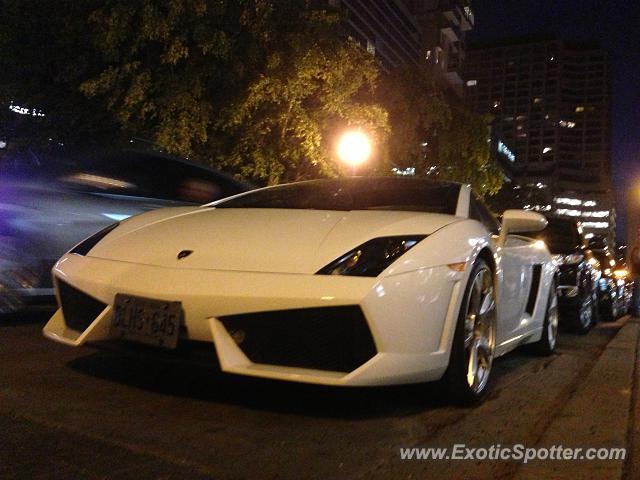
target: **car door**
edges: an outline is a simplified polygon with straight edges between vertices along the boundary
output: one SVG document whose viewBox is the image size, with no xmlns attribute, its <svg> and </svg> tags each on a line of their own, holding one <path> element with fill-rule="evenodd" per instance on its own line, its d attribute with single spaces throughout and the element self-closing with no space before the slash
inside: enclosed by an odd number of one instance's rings
<svg viewBox="0 0 640 480">
<path fill-rule="evenodd" d="M 505 243 L 500 252 L 500 263 L 503 275 L 499 290 L 499 298 L 498 305 L 503 334 L 498 339 L 498 345 L 512 341 L 516 341 L 538 327 L 539 320 L 534 319 L 534 312 L 541 283 L 545 259 L 543 255 L 545 251 L 543 245 L 530 238 L 517 235 L 508 235 Z"/>
<path fill-rule="evenodd" d="M 497 335 L 497 345 L 512 337 L 515 331 L 519 330 L 525 306 L 521 300 L 529 290 L 533 263 L 529 258 L 531 240 L 523 237 L 509 235 L 505 246 L 500 250 L 498 263 L 501 273 L 497 276 L 503 280 L 497 284 L 496 299 L 496 305 L 499 324 Z M 482 223 L 497 242 L 500 225 L 483 202 L 473 193 L 470 198 L 469 211 L 469 217 Z"/>
</svg>

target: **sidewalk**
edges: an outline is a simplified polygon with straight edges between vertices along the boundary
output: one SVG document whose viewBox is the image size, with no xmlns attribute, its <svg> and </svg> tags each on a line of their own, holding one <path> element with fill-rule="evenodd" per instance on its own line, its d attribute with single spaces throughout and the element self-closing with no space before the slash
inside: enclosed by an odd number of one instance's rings
<svg viewBox="0 0 640 480">
<path fill-rule="evenodd" d="M 606 480 L 630 480 L 640 478 L 640 394 L 638 390 L 640 383 L 640 369 L 636 368 L 638 360 L 638 344 L 640 336 L 640 318 L 630 318 L 606 347 L 595 365 L 564 407 L 561 413 L 550 425 L 538 442 L 539 447 L 558 445 L 585 447 L 627 447 L 627 457 L 625 461 L 574 461 L 538 462 L 520 467 L 514 478 L 518 480 L 556 479 L 589 480 L 593 479 Z"/>
</svg>

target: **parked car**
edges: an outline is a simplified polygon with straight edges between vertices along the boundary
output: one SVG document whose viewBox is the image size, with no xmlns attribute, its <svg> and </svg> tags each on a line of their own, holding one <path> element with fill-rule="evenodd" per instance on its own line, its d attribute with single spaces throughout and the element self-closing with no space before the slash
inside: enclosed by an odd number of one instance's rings
<svg viewBox="0 0 640 480">
<path fill-rule="evenodd" d="M 554 218 L 549 218 L 547 227 L 535 237 L 544 241 L 553 255 L 558 268 L 557 282 L 560 312 L 560 324 L 570 330 L 580 333 L 586 333 L 596 322 L 599 314 L 598 301 L 598 286 L 600 278 L 600 265 L 598 260 L 587 246 L 580 226 L 573 220 Z"/>
<path fill-rule="evenodd" d="M 606 321 L 613 321 L 627 313 L 630 304 L 632 285 L 629 281 L 629 274 L 624 264 L 618 262 L 608 248 L 600 250 L 594 250 L 594 255 L 599 261 L 602 275 L 599 281 L 599 296 L 600 318 Z"/>
<path fill-rule="evenodd" d="M 368 177 L 310 181 L 260 189 L 201 207 L 169 208 L 137 216 L 85 240 L 68 253 L 54 266 L 54 278 L 62 305 L 43 329 L 47 337 L 68 345 L 148 345 L 180 357 L 199 345 L 216 352 L 222 370 L 235 374 L 338 386 L 400 384 L 442 379 L 453 398 L 463 403 L 479 401 L 487 394 L 493 360 L 524 343 L 533 344 L 540 353 L 549 354 L 556 348 L 557 307 L 553 260 L 544 243 L 510 234 L 540 230 L 547 222 L 539 213 L 514 210 L 505 212 L 499 237 L 500 225 L 467 185 L 421 179 Z"/>
<path fill-rule="evenodd" d="M 55 304 L 50 270 L 59 257 L 87 236 L 111 224 L 142 212 L 169 206 L 201 204 L 248 190 L 247 186 L 222 173 L 169 156 L 132 151 L 108 152 L 69 152 L 37 153 L 28 150 L 18 153 L 4 152 L 0 158 L 0 287 L 11 299 L 1 310 L 10 310 L 21 304 L 30 306 Z"/>
</svg>

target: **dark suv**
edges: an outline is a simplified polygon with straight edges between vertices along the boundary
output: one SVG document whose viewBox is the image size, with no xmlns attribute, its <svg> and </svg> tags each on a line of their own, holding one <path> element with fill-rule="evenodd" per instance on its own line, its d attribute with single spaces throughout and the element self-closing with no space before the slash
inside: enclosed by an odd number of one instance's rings
<svg viewBox="0 0 640 480">
<path fill-rule="evenodd" d="M 600 277 L 600 266 L 598 261 L 591 250 L 586 247 L 586 243 L 581 229 L 575 221 L 555 218 L 548 218 L 548 226 L 535 237 L 539 239 L 545 241 L 558 267 L 557 284 L 561 324 L 570 330 L 581 333 L 587 332 L 596 322 L 599 314 L 598 303 L 598 284 Z"/>
</svg>

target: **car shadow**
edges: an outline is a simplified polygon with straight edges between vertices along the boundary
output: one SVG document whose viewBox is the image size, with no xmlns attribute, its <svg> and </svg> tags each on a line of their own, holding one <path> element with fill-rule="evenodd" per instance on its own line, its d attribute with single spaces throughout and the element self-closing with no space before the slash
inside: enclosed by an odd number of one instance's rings
<svg viewBox="0 0 640 480">
<path fill-rule="evenodd" d="M 111 352 L 98 352 L 77 358 L 68 363 L 70 368 L 91 376 L 144 390 L 172 396 L 236 405 L 252 409 L 299 415 L 357 419 L 393 416 L 397 417 L 414 415 L 429 409 L 453 408 L 442 393 L 442 387 L 437 383 L 419 384 L 383 387 L 332 387 L 254 378 L 225 374 L 214 368 L 178 363 L 150 361 L 144 358 L 115 354 Z"/>
<path fill-rule="evenodd" d="M 12 313 L 6 313 L 0 314 L 0 327 L 5 326 L 15 326 L 25 324 L 45 324 L 55 311 L 55 308 L 44 307 L 46 308 L 35 309 L 28 311 Z"/>
</svg>

